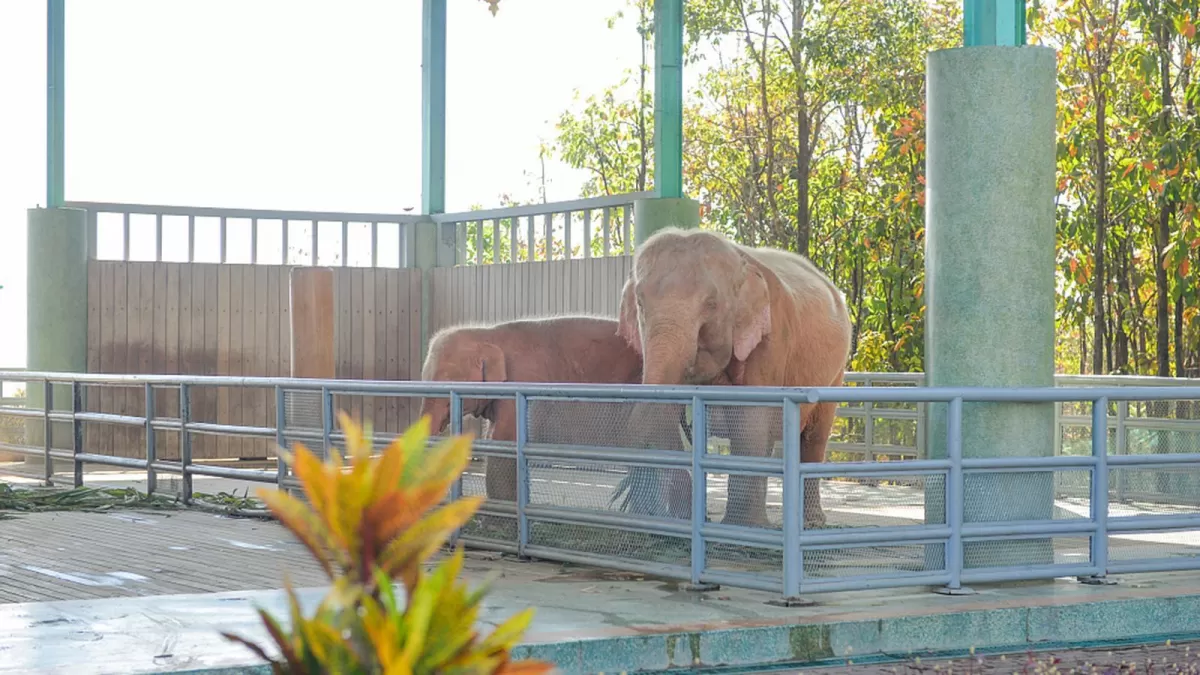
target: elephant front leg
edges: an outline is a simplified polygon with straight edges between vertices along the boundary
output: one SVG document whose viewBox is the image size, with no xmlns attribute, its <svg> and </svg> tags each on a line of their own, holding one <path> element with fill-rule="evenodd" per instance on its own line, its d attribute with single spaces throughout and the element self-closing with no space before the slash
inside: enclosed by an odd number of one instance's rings
<svg viewBox="0 0 1200 675">
<path fill-rule="evenodd" d="M 488 500 L 516 502 L 517 497 L 517 464 L 514 458 L 488 456 L 485 460 L 485 492 Z M 492 429 L 491 439 L 498 441 L 515 442 L 515 403 L 510 400 L 499 400 L 494 403 L 494 412 L 491 417 Z"/>
<path fill-rule="evenodd" d="M 730 407 L 713 410 L 712 427 L 730 440 L 731 455 L 764 457 L 770 455 L 774 438 L 777 434 L 781 419 L 778 411 L 762 407 Z M 766 506 L 768 480 L 766 476 L 730 475 L 728 480 L 726 512 L 722 520 L 723 524 L 753 527 L 769 527 Z"/>
<path fill-rule="evenodd" d="M 806 463 L 822 463 L 826 457 L 827 445 L 836 416 L 836 403 L 821 403 L 816 405 L 811 419 L 801 436 L 801 462 Z M 820 479 L 813 478 L 805 480 L 804 491 L 804 528 L 809 529 L 818 529 L 826 526 L 826 517 L 821 503 L 820 490 Z"/>
</svg>

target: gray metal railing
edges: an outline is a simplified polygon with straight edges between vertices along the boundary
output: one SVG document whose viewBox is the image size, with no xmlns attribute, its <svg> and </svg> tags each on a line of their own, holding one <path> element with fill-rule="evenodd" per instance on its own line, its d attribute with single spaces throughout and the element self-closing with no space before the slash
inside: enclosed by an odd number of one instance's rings
<svg viewBox="0 0 1200 675">
<path fill-rule="evenodd" d="M 182 262 L 197 262 L 198 241 L 208 241 L 216 251 L 212 262 L 229 263 L 230 229 L 240 229 L 248 241 L 246 263 L 317 265 L 321 259 L 321 244 L 330 240 L 332 234 L 338 235 L 330 259 L 321 264 L 349 266 L 351 233 L 360 233 L 369 238 L 367 253 L 372 267 L 410 267 L 414 241 L 413 225 L 420 217 L 408 214 L 361 213 L 249 209 L 87 202 L 66 202 L 65 207 L 87 210 L 88 250 L 90 259 L 133 261 L 134 230 L 149 229 L 153 236 L 142 235 L 155 246 L 153 253 L 137 259 L 157 262 L 170 259 Z M 164 232 L 183 231 L 184 250 L 170 258 L 164 255 Z M 382 264 L 384 250 L 380 243 L 381 234 L 396 239 L 388 253 L 395 252 L 397 264 Z M 98 244 L 103 234 L 106 241 L 120 241 L 119 254 L 100 257 Z M 265 257 L 260 250 L 260 238 L 267 233 L 281 256 Z M 299 236 L 293 236 L 293 228 L 299 229 Z"/>
<path fill-rule="evenodd" d="M 1149 556 L 1125 556 L 1120 539 L 1200 530 L 1200 512 L 1113 515 L 1109 509 L 1110 470 L 1194 470 L 1200 461 L 1198 452 L 1145 455 L 1113 455 L 1108 448 L 1109 403 L 1200 400 L 1200 386 L 1072 386 L 1022 389 L 891 387 L 784 388 L 593 385 L 539 385 L 313 380 L 279 378 L 77 374 L 0 372 L 0 379 L 41 383 L 46 409 L 0 407 L 0 414 L 28 418 L 46 431 L 41 447 L 2 448 L 73 462 L 75 483 L 81 483 L 84 462 L 146 470 L 152 488 L 157 474 L 206 475 L 291 485 L 281 462 L 275 471 L 209 466 L 192 462 L 188 448 L 193 433 L 272 438 L 281 445 L 302 439 L 330 453 L 342 438 L 332 423 L 333 396 L 449 396 L 454 430 L 460 429 L 463 397 L 515 398 L 519 430 L 527 428 L 532 401 L 645 402 L 691 406 L 693 447 L 707 447 L 707 412 L 722 406 L 782 406 L 782 458 L 604 447 L 531 442 L 521 430 L 515 443 L 477 442 L 477 454 L 516 459 L 516 501 L 487 503 L 460 539 L 471 545 L 547 559 L 614 567 L 688 580 L 695 584 L 725 584 L 777 592 L 789 597 L 820 591 L 930 585 L 956 590 L 964 584 L 1074 576 L 1089 580 L 1116 573 L 1200 569 L 1200 542 L 1178 544 Z M 824 401 L 882 406 L 900 403 L 945 404 L 948 410 L 947 427 L 926 431 L 945 435 L 948 457 L 897 462 L 800 463 L 799 404 Z M 963 405 L 990 402 L 1091 405 L 1090 450 L 1086 455 L 963 458 Z M 942 516 L 919 518 L 909 524 L 823 529 L 806 529 L 802 515 L 806 482 L 814 479 L 924 477 L 923 508 L 942 503 Z M 964 519 L 966 480 L 982 476 L 1053 474 L 1081 471 L 1089 473 L 1086 517 L 1014 521 Z M 638 516 L 588 505 L 546 504 L 543 484 L 561 481 L 573 495 L 589 487 L 604 490 L 601 465 L 693 471 L 689 518 Z M 280 404 L 275 427 L 233 426 L 192 421 L 188 404 L 191 390 L 198 387 L 272 388 L 281 404 L 290 391 L 321 395 L 321 429 L 289 429 Z M 777 527 L 746 527 L 712 522 L 707 511 L 720 475 L 759 475 L 781 483 L 782 521 Z M 965 547 L 1033 539 L 1056 540 L 1087 539 L 1076 560 L 1036 564 L 1024 560 L 979 566 L 964 559 Z M 104 385 L 142 388 L 149 402 L 156 388 L 177 389 L 180 402 L 177 418 L 149 408 L 145 417 L 86 412 L 83 388 Z M 91 453 L 84 446 L 84 424 L 128 425 L 147 430 L 145 458 L 120 458 Z M 157 458 L 153 431 L 180 433 L 182 453 L 177 463 Z M 589 550 L 599 533 L 624 539 L 607 554 Z M 64 449 L 51 437 L 54 422 L 71 425 L 71 442 Z M 882 560 L 883 552 L 907 548 L 925 551 L 902 562 Z M 70 409 L 54 410 L 53 386 L 70 388 Z M 719 551 L 738 550 L 740 570 L 723 569 Z M 485 520 L 512 528 L 488 535 Z M 451 496 L 463 494 L 469 474 L 461 477 Z M 857 562 L 832 559 L 853 553 Z M 629 536 L 644 544 L 631 548 Z M 381 435 L 382 444 L 395 435 Z"/>
<path fill-rule="evenodd" d="M 244 240 L 245 256 L 236 263 L 351 266 L 351 238 L 361 236 L 361 244 L 352 248 L 363 252 L 355 266 L 405 268 L 415 266 L 415 225 L 426 217 L 410 214 L 249 209 L 73 201 L 64 205 L 87 211 L 88 248 L 90 259 L 198 262 L 197 250 L 204 241 L 212 251 L 210 262 L 231 263 L 230 239 Z M 632 253 L 631 227 L 634 201 L 652 193 L 632 193 L 542 204 L 432 215 L 427 219 L 442 226 L 442 235 L 453 237 L 454 264 L 461 265 L 626 255 Z M 173 235 L 172 241 L 182 241 L 181 249 L 172 253 L 165 250 L 166 235 Z M 100 244 L 102 240 L 118 249 L 101 256 Z M 134 256 L 138 241 L 153 249 Z M 264 238 L 273 253 L 264 256 Z"/>
<path fill-rule="evenodd" d="M 893 404 L 881 408 L 870 402 L 840 405 L 837 411 L 840 422 L 828 444 L 827 459 L 860 461 L 871 458 L 882 458 L 892 461 L 919 459 L 926 456 L 925 432 L 926 418 L 924 403 Z M 1200 450 L 1200 404 L 1195 419 L 1166 419 L 1138 413 L 1128 402 L 1118 402 L 1108 417 L 1108 427 L 1116 433 L 1111 444 L 1114 454 L 1129 454 L 1136 441 L 1129 432 L 1162 433 L 1198 433 L 1196 450 Z M 1200 380 L 1193 379 L 1134 376 L 1057 375 L 1055 379 L 1056 386 L 1088 387 L 1103 386 L 1200 386 Z M 845 381 L 849 386 L 920 386 L 924 379 L 924 373 L 846 372 Z M 1064 413 L 1062 403 L 1056 403 L 1056 454 L 1064 454 L 1063 440 L 1074 432 L 1090 429 L 1090 415 Z M 728 440 L 715 436 L 710 439 L 710 449 L 718 452 L 728 447 Z M 1 406 L 23 406 L 25 400 L 21 397 L 0 398 Z M 289 406 L 297 410 L 305 409 L 306 402 L 289 398 Z M 315 399 L 310 406 L 319 416 L 319 404 Z M 6 372 L 17 372 L 25 369 L 5 368 Z M 1120 493 L 1122 499 L 1127 495 L 1124 486 Z"/>
<path fill-rule="evenodd" d="M 541 260 L 619 256 L 632 254 L 633 248 L 632 230 L 633 204 L 637 199 L 653 196 L 648 191 L 559 202 L 436 215 L 430 216 L 435 222 L 453 227 L 456 264 L 477 264 L 527 262 Z"/>
</svg>

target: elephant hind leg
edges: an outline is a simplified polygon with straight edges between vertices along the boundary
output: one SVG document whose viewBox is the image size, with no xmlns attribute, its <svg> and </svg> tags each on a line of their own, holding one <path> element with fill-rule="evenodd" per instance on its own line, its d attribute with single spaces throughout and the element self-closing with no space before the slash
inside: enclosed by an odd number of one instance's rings
<svg viewBox="0 0 1200 675">
<path fill-rule="evenodd" d="M 809 424 L 801 433 L 801 461 L 805 463 L 818 463 L 825 460 L 828 442 L 836 416 L 836 402 L 818 403 Z M 818 528 L 826 526 L 826 518 L 821 504 L 820 491 L 820 479 L 807 479 L 804 486 L 804 512 L 805 528 Z"/>
</svg>

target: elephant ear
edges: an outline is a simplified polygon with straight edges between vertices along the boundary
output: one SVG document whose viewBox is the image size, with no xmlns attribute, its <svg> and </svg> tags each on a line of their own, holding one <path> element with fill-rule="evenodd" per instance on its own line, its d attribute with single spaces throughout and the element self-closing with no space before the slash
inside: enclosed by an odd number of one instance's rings
<svg viewBox="0 0 1200 675">
<path fill-rule="evenodd" d="M 507 381 L 506 359 L 502 350 L 496 345 L 489 343 L 482 343 L 475 358 L 474 369 L 474 380 L 480 382 L 500 382 Z"/>
<path fill-rule="evenodd" d="M 743 254 L 746 273 L 738 294 L 735 318 L 733 357 L 739 361 L 745 361 L 771 329 L 770 297 L 765 277 L 758 265 Z"/>
<path fill-rule="evenodd" d="M 638 326 L 638 313 L 633 280 L 631 276 L 626 282 L 623 288 L 618 320 L 618 334 L 640 355 L 642 350 L 641 339 Z"/>
</svg>

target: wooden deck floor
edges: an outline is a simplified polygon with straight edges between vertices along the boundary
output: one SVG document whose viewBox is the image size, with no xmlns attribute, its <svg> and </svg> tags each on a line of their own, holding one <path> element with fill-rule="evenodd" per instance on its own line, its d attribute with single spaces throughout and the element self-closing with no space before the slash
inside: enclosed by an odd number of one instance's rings
<svg viewBox="0 0 1200 675">
<path fill-rule="evenodd" d="M 106 513 L 60 512 L 17 514 L 11 519 L 0 520 L 0 603 L 267 589 L 280 588 L 285 572 L 297 587 L 324 585 L 324 574 L 290 533 L 274 522 L 234 518 L 193 511 L 141 511 L 123 510 Z"/>
</svg>

